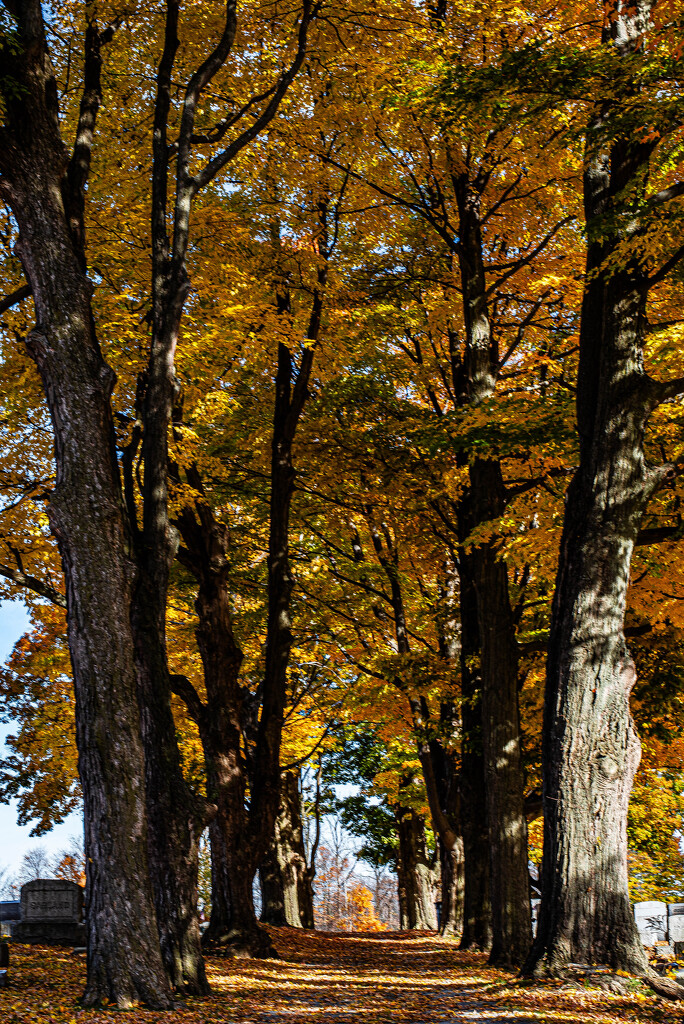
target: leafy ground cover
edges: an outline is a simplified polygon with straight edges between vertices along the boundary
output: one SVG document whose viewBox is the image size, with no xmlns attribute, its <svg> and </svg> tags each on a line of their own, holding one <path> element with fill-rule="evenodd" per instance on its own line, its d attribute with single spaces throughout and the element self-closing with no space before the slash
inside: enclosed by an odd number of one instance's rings
<svg viewBox="0 0 684 1024">
<path fill-rule="evenodd" d="M 455 944 L 426 934 L 384 933 L 345 935 L 304 933 L 288 929 L 272 929 L 271 933 L 281 958 L 267 961 L 238 960 L 212 955 L 207 962 L 214 993 L 210 998 L 185 1000 L 172 1012 L 160 1013 L 141 1009 L 130 1012 L 126 1019 L 141 1024 L 193 1024 L 348 1024 L 362 1018 L 365 1024 L 446 1024 L 475 1021 L 521 1024 L 543 1021 L 563 1021 L 569 1024 L 614 1024 L 618 1022 L 684 1022 L 684 1005 L 667 1003 L 641 990 L 618 996 L 588 985 L 539 985 L 519 982 L 513 975 L 487 967 L 483 955 L 458 952 Z M 0 991 L 0 1022 L 13 1024 L 112 1024 L 112 1011 L 82 1011 L 77 1002 L 85 980 L 85 959 L 65 949 L 13 945 L 11 952 L 11 986 Z"/>
</svg>

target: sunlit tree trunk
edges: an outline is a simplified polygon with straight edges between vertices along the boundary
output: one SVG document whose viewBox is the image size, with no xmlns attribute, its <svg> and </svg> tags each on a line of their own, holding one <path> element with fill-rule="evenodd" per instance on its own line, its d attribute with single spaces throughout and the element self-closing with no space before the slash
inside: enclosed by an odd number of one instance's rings
<svg viewBox="0 0 684 1024">
<path fill-rule="evenodd" d="M 400 926 L 402 930 L 437 930 L 437 921 L 435 903 L 435 882 L 434 873 L 428 859 L 423 819 L 410 808 L 396 806 L 395 811 L 399 844 L 397 867 L 400 913 Z"/>
<path fill-rule="evenodd" d="M 622 115 L 608 105 L 597 111 L 588 135 L 584 173 L 584 198 L 589 244 L 581 322 L 577 398 L 580 463 L 568 491 L 552 616 L 546 688 L 543 747 L 545 824 L 541 906 L 536 940 L 526 970 L 560 972 L 569 962 L 598 963 L 642 975 L 648 968 L 645 953 L 638 935 L 628 895 L 627 858 L 627 816 L 629 797 L 641 747 L 630 713 L 629 697 L 637 676 L 624 636 L 624 618 L 633 546 L 648 499 L 667 475 L 667 467 L 649 468 L 644 458 L 644 432 L 650 410 L 666 395 L 643 371 L 648 285 L 646 273 L 634 257 L 621 256 L 609 270 L 605 263 L 638 220 L 654 141 L 646 143 L 616 133 L 610 121 Z M 650 3 L 638 3 L 629 8 L 615 3 L 602 41 L 626 55 L 640 49 L 649 24 Z"/>
<path fill-rule="evenodd" d="M 280 802 L 272 839 L 269 850 L 259 867 L 262 895 L 262 906 L 261 921 L 273 925 L 286 925 L 297 928 L 312 927 L 313 897 L 303 835 L 298 772 L 286 771 L 281 774 Z"/>
</svg>

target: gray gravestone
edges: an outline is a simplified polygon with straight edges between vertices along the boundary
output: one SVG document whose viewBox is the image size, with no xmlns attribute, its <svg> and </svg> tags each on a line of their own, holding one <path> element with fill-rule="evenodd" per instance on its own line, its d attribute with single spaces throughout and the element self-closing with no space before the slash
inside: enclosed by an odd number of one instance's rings
<svg viewBox="0 0 684 1024">
<path fill-rule="evenodd" d="M 60 945 L 85 945 L 85 927 L 83 923 L 83 891 L 76 883 L 57 879 L 39 879 L 26 884 L 21 888 L 20 907 L 20 922 L 13 928 L 13 939 L 18 942 Z"/>
<path fill-rule="evenodd" d="M 652 946 L 659 941 L 666 941 L 668 937 L 668 909 L 666 903 L 658 901 L 647 901 L 635 904 L 634 911 L 636 923 L 642 942 L 646 946 Z"/>
<path fill-rule="evenodd" d="M 684 942 L 684 903 L 668 904 L 668 938 L 671 943 L 680 943 Z"/>
</svg>

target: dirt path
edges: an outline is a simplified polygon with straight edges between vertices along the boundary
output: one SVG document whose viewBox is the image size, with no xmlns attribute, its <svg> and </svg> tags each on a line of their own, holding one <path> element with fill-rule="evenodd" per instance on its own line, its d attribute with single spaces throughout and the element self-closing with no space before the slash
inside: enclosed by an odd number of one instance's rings
<svg viewBox="0 0 684 1024">
<path fill-rule="evenodd" d="M 486 968 L 483 956 L 458 954 L 454 943 L 440 941 L 430 936 L 415 937 L 388 935 L 373 937 L 367 936 L 300 935 L 296 933 L 277 934 L 277 942 L 287 961 L 252 964 L 247 978 L 239 969 L 240 982 L 253 993 L 245 997 L 255 1001 L 259 990 L 267 1000 L 276 986 L 281 994 L 277 1005 L 256 1012 L 251 1019 L 257 1024 L 298 1024 L 305 1021 L 339 1024 L 360 1018 L 374 1022 L 395 1021 L 407 1024 L 441 1024 L 483 1020 L 527 1024 L 540 1019 L 523 1011 L 497 1007 L 490 1002 L 494 989 L 504 989 L 510 976 Z M 233 985 L 237 978 L 234 974 L 219 983 Z"/>
<path fill-rule="evenodd" d="M 684 1024 L 684 1008 L 638 994 L 622 997 L 595 990 L 521 985 L 514 976 L 488 968 L 482 955 L 460 953 L 455 944 L 427 935 L 387 934 L 346 936 L 306 933 L 288 929 L 271 929 L 281 959 L 267 961 L 235 960 L 217 955 L 207 959 L 214 994 L 206 999 L 188 999 L 173 1012 L 159 1013 L 139 1009 L 117 1019 L 132 1024 L 342 1024 L 456 1024 L 481 1021 L 496 1024 L 530 1024 L 541 1021 L 563 1021 L 567 1024 L 614 1024 L 618 1022 Z M 11 953 L 11 988 L 0 990 L 0 1024 L 114 1024 L 111 1011 L 80 1011 L 77 1001 L 84 984 L 85 965 L 82 957 L 74 957 L 68 949 L 13 946 Z"/>
</svg>

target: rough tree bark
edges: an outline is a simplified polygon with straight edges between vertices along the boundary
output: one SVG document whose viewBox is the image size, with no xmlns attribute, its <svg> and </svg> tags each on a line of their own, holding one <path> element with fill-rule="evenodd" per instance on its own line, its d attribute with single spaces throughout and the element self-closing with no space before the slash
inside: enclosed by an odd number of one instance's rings
<svg viewBox="0 0 684 1024">
<path fill-rule="evenodd" d="M 449 828 L 445 829 L 443 821 L 438 834 L 441 886 L 441 907 L 439 929 L 441 936 L 461 935 L 463 928 L 464 902 L 464 850 L 462 828 L 462 807 L 459 772 L 454 754 L 446 744 L 446 739 L 459 733 L 455 706 L 449 702 L 443 702 L 440 708 L 438 736 L 432 736 L 429 741 L 429 754 L 434 782 L 430 781 L 430 789 L 434 785 L 438 802 Z M 427 713 L 428 709 L 426 701 L 422 715 Z"/>
<path fill-rule="evenodd" d="M 187 480 L 198 495 L 193 508 L 186 504 L 176 521 L 183 543 L 177 557 L 195 576 L 198 582 L 196 605 L 199 622 L 196 635 L 204 670 L 206 702 L 202 700 L 186 678 L 173 675 L 171 684 L 185 702 L 199 729 L 205 757 L 208 796 L 218 809 L 209 829 L 212 865 L 212 911 L 209 927 L 203 936 L 206 943 L 228 944 L 236 955 L 271 956 L 274 951 L 267 933 L 258 926 L 254 908 L 252 888 L 255 866 L 250 815 L 246 805 L 247 769 L 241 743 L 245 712 L 246 695 L 238 681 L 242 652 L 233 632 L 231 600 L 228 528 L 216 518 L 205 496 L 200 476 L 194 466 L 187 469 Z"/>
<path fill-rule="evenodd" d="M 289 903 L 290 917 L 289 921 L 286 912 L 286 899 L 276 836 L 274 834 L 268 849 L 260 863 L 258 871 L 261 896 L 261 910 L 260 919 L 262 923 L 277 927 L 291 926 L 300 927 L 298 908 L 298 902 L 295 906 L 297 910 L 296 915 L 292 913 L 292 902 Z"/>
<path fill-rule="evenodd" d="M 531 918 L 527 842 L 527 822 L 525 813 L 518 702 L 518 661 L 514 619 L 509 599 L 507 566 L 489 543 L 474 547 L 470 556 L 478 599 L 478 617 L 481 647 L 482 698 L 482 730 L 490 861 L 490 896 L 492 915 L 492 944 L 489 962 L 500 965 L 520 965 L 529 951 L 531 940 Z M 476 461 L 471 467 L 471 479 L 476 518 L 479 523 L 500 517 L 506 505 L 499 461 Z"/>
<path fill-rule="evenodd" d="M 482 735 L 485 766 L 491 872 L 490 885 L 492 936 L 490 962 L 502 966 L 520 966 L 529 951 L 532 936 L 527 857 L 527 826 L 524 809 L 524 792 L 520 753 L 517 673 L 518 669 L 515 623 L 509 600 L 507 570 L 493 540 L 487 540 L 462 551 L 461 560 L 469 561 L 464 575 L 475 586 L 481 655 L 482 705 Z M 499 359 L 489 320 L 480 213 L 481 189 L 485 186 L 472 181 L 468 170 L 452 179 L 459 212 L 459 261 L 465 334 L 464 360 L 454 362 L 455 390 L 471 404 L 478 405 L 495 391 Z M 469 489 L 462 499 L 470 504 L 466 514 L 473 528 L 503 515 L 506 497 L 499 460 L 477 458 L 469 464 Z"/>
<path fill-rule="evenodd" d="M 5 5 L 18 26 L 15 41 L 2 52 L 5 117 L 0 148 L 0 192 L 11 207 L 20 231 L 18 251 L 35 301 L 37 324 L 26 340 L 41 375 L 54 430 L 56 485 L 50 504 L 50 524 L 58 541 L 66 580 L 68 634 L 74 674 L 79 772 L 83 791 L 86 869 L 87 980 L 83 1003 L 89 1006 L 114 1002 L 123 1009 L 140 1000 L 160 1009 L 172 1006 L 172 996 L 161 958 L 148 866 L 144 758 L 141 740 L 131 616 L 136 569 L 131 557 L 131 540 L 120 489 L 110 399 L 115 376 L 101 357 L 91 307 L 92 286 L 85 273 L 83 209 L 93 131 L 99 101 L 100 47 L 102 37 L 90 10 L 86 34 L 85 84 L 74 151 L 71 160 L 60 136 L 56 84 L 49 57 L 40 2 L 29 0 Z"/>
<path fill-rule="evenodd" d="M 295 481 L 293 446 L 295 436 L 308 396 L 308 386 L 322 323 L 323 295 L 327 281 L 328 261 L 335 243 L 328 238 L 328 202 L 323 200 L 318 204 L 319 222 L 318 250 L 323 259 L 317 273 L 317 284 L 314 288 L 307 332 L 309 342 L 302 352 L 296 371 L 290 347 L 280 341 L 278 345 L 271 450 L 268 565 L 268 608 L 264 680 L 260 695 L 261 711 L 256 732 L 256 744 L 250 772 L 250 818 L 252 861 L 252 878 L 271 840 L 280 799 L 280 752 L 287 687 L 287 677 L 292 639 L 291 601 L 294 579 L 289 561 L 290 517 Z M 288 289 L 279 283 L 276 288 L 277 308 L 281 315 L 289 314 L 291 300 Z M 340 197 L 334 211 L 335 224 L 339 213 Z"/>
<path fill-rule="evenodd" d="M 598 963 L 639 974 L 648 970 L 628 896 L 626 823 L 630 790 L 640 756 L 640 745 L 629 710 L 629 697 L 637 675 L 625 641 L 624 618 L 632 550 L 648 497 L 673 473 L 673 466 L 649 467 L 644 456 L 644 432 L 649 414 L 658 403 L 682 393 L 684 381 L 658 384 L 644 373 L 643 360 L 648 290 L 682 257 L 682 250 L 651 275 L 635 256 L 620 256 L 609 269 L 605 264 L 623 242 L 640 232 L 649 164 L 656 141 L 643 142 L 619 129 L 620 107 L 607 101 L 597 109 L 587 135 L 584 172 L 584 199 L 588 238 L 587 271 L 581 317 L 577 401 L 580 462 L 568 492 L 553 607 L 547 673 L 543 745 L 545 826 L 541 906 L 536 940 L 525 969 L 529 972 L 559 972 L 571 961 Z M 640 0 L 633 4 L 611 3 L 602 42 L 632 59 L 642 48 L 650 26 L 651 2 Z"/>
<path fill-rule="evenodd" d="M 437 930 L 437 919 L 435 905 L 435 877 L 428 858 L 425 835 L 424 821 L 413 809 L 397 805 L 394 809 L 397 825 L 399 848 L 397 860 L 397 868 L 400 914 L 400 926 L 402 930 Z"/>
<path fill-rule="evenodd" d="M 167 141 L 173 67 L 178 47 L 179 2 L 167 0 L 163 49 L 157 71 L 154 109 L 151 230 L 152 238 L 152 333 L 147 370 L 139 395 L 140 444 L 143 468 L 142 499 L 142 523 L 139 527 L 131 478 L 126 487 L 138 566 L 132 618 L 135 639 L 143 741 L 145 748 L 150 860 L 162 954 L 172 985 L 200 995 L 209 991 L 202 955 L 197 907 L 197 872 L 200 835 L 210 816 L 208 807 L 192 793 L 183 776 L 171 705 L 171 689 L 166 648 L 165 629 L 169 572 L 177 544 L 168 509 L 168 439 L 177 388 L 174 360 L 189 283 L 185 263 L 189 236 L 191 203 L 197 187 L 188 170 L 195 106 L 201 93 L 229 54 L 236 30 L 235 12 L 228 9 L 222 36 L 216 48 L 187 85 L 179 142 L 172 242 L 168 230 L 168 191 L 170 148 Z M 132 456 L 124 466 L 132 478 Z"/>
<path fill-rule="evenodd" d="M 460 658 L 461 668 L 461 717 L 462 729 L 460 782 L 464 861 L 464 905 L 461 947 L 488 950 L 492 942 L 489 837 L 483 744 L 480 663 L 481 654 L 475 585 L 469 574 L 469 562 L 466 553 L 461 549 L 459 557 L 461 640 Z M 470 532 L 470 525 L 463 528 L 463 540 Z"/>
<path fill-rule="evenodd" d="M 302 823 L 298 772 L 286 771 L 281 774 L 280 801 L 272 839 L 266 856 L 259 867 L 262 896 L 262 906 L 261 921 L 268 924 L 301 928 L 313 927 L 313 897 L 310 874 L 306 856 Z"/>
</svg>

